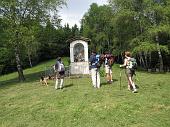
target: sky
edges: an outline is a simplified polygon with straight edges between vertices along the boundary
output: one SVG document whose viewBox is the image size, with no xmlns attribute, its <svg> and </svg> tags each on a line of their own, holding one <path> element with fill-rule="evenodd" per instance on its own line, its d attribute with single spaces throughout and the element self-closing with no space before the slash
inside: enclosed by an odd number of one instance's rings
<svg viewBox="0 0 170 127">
<path fill-rule="evenodd" d="M 97 3 L 98 5 L 102 5 L 107 4 L 107 0 L 67 0 L 67 6 L 63 6 L 63 8 L 59 10 L 59 14 L 61 19 L 62 19 L 62 23 L 61 21 L 62 26 L 63 26 L 68 23 L 70 27 L 74 26 L 76 23 L 77 25 L 80 29 L 80 21 L 85 13 L 87 12 L 90 7 L 91 4 L 93 3 Z"/>
</svg>

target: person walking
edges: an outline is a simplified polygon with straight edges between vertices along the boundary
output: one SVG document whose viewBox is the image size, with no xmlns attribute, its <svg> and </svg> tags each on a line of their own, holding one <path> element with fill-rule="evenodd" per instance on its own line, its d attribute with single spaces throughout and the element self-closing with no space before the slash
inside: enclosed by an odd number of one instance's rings
<svg viewBox="0 0 170 127">
<path fill-rule="evenodd" d="M 137 91 L 135 84 L 132 78 L 133 78 L 134 73 L 135 75 L 135 70 L 133 69 L 131 69 L 131 63 L 130 65 L 131 61 L 130 62 L 131 58 L 131 53 L 128 51 L 126 51 L 125 54 L 124 64 L 119 66 L 121 67 L 125 67 L 125 71 L 128 81 L 128 88 L 130 91 L 131 89 L 133 93 L 136 93 Z"/>
<path fill-rule="evenodd" d="M 105 52 L 104 56 L 105 60 L 104 58 L 104 64 L 106 77 L 107 83 L 111 84 L 113 82 L 112 73 L 112 66 L 114 62 L 114 58 L 113 55 L 108 52 Z"/>
<path fill-rule="evenodd" d="M 63 88 L 64 78 L 65 72 L 65 68 L 63 63 L 60 56 L 59 58 L 58 56 L 57 61 L 55 65 L 55 69 L 56 77 L 55 89 L 59 89 L 58 88 L 62 89 Z"/>
<path fill-rule="evenodd" d="M 89 62 L 90 62 L 91 76 L 93 87 L 98 88 L 100 88 L 100 75 L 99 71 L 100 67 L 100 55 L 99 55 L 95 53 L 97 52 L 93 51 L 90 57 Z"/>
</svg>

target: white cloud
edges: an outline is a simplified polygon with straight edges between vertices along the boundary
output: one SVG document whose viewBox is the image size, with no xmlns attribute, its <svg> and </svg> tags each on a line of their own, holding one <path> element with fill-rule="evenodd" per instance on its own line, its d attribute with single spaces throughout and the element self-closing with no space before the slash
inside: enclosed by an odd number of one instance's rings
<svg viewBox="0 0 170 127">
<path fill-rule="evenodd" d="M 107 0 L 68 0 L 67 3 L 67 7 L 63 7 L 59 12 L 59 14 L 61 17 L 62 21 L 61 23 L 63 26 L 68 23 L 71 27 L 75 25 L 76 24 L 77 24 L 79 28 L 80 26 L 80 21 L 83 16 L 85 13 L 86 12 L 87 12 L 89 8 L 92 3 L 97 3 L 99 5 L 107 4 Z"/>
</svg>

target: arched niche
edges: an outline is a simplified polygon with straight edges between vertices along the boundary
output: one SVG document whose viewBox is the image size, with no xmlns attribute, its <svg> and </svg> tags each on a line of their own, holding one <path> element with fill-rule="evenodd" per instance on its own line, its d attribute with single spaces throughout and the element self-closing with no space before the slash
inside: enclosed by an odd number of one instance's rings
<svg viewBox="0 0 170 127">
<path fill-rule="evenodd" d="M 74 62 L 84 62 L 85 60 L 85 54 L 84 49 L 84 45 L 80 43 L 76 43 L 78 44 L 75 44 L 73 50 L 74 58 Z"/>
<path fill-rule="evenodd" d="M 73 62 L 88 62 L 88 43 L 83 40 L 76 40 L 70 43 L 70 61 Z"/>
</svg>

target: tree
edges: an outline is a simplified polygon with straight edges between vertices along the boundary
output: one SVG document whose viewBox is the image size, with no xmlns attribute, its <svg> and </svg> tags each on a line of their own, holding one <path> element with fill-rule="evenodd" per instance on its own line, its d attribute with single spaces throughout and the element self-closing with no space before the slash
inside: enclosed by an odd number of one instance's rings
<svg viewBox="0 0 170 127">
<path fill-rule="evenodd" d="M 75 36 L 79 36 L 80 34 L 79 30 L 76 24 L 72 27 L 72 36 L 74 37 Z"/>
<path fill-rule="evenodd" d="M 23 34 L 24 33 L 22 40 L 23 39 L 22 41 L 24 45 L 24 49 L 26 52 L 27 57 L 28 55 L 28 59 L 30 67 L 34 66 L 32 64 L 32 57 L 35 56 L 38 49 L 38 45 L 39 46 L 37 41 L 36 39 L 36 35 L 35 37 L 37 30 L 36 26 L 32 26 L 32 27 L 28 29 L 28 28 L 25 27 Z"/>
<path fill-rule="evenodd" d="M 145 14 L 150 24 L 150 26 L 147 31 L 149 38 L 148 38 L 151 42 L 155 42 L 157 46 L 157 50 L 159 59 L 159 67 L 160 71 L 163 71 L 163 59 L 161 49 L 163 43 L 165 44 L 166 41 L 168 41 L 168 37 L 167 40 L 163 38 L 164 42 L 161 41 L 162 36 L 169 34 L 168 30 L 165 29 L 169 29 L 169 16 L 167 16 L 167 12 L 166 9 L 170 7 L 170 3 L 168 1 L 164 0 L 156 0 L 154 1 L 146 1 L 144 2 L 148 5 L 146 9 L 145 10 Z M 169 11 L 168 13 L 170 14 Z"/>
<path fill-rule="evenodd" d="M 29 22 L 31 21 L 35 21 L 40 23 L 44 23 L 48 20 L 46 19 L 51 19 L 51 21 L 59 22 L 57 16 L 56 17 L 57 13 L 58 7 L 63 4 L 64 4 L 64 0 L 40 0 L 42 1 L 34 0 L 1 0 L 0 3 L 0 10 L 2 19 L 6 22 L 7 27 L 6 29 L 6 33 L 7 33 L 9 38 L 8 41 L 8 45 L 14 50 L 17 66 L 19 77 L 19 81 L 24 81 L 25 79 L 21 63 L 22 63 L 20 57 L 20 51 L 23 46 L 23 41 L 24 36 L 22 35 L 27 35 L 23 32 L 29 32 L 26 30 L 30 30 L 27 28 L 32 28 L 28 26 L 33 25 Z M 51 16 L 51 11 L 54 14 L 52 15 Z"/>
<path fill-rule="evenodd" d="M 99 6 L 95 3 L 93 3 L 88 11 L 83 17 L 81 21 L 81 31 L 82 35 L 91 39 L 92 41 L 90 48 L 96 49 L 97 51 L 102 52 L 105 50 L 109 50 L 111 51 L 113 47 L 112 48 L 113 42 L 112 34 L 113 28 L 111 22 L 113 14 L 112 8 L 109 6 L 103 5 L 105 6 Z"/>
<path fill-rule="evenodd" d="M 138 55 L 141 62 L 144 66 L 144 67 L 148 68 L 148 62 L 147 57 L 151 58 L 151 53 L 156 51 L 154 50 L 145 51 L 148 49 L 152 49 L 154 44 L 155 47 L 156 45 L 156 49 L 158 53 L 159 58 L 160 70 L 163 71 L 163 60 L 161 51 L 165 52 L 167 52 L 167 47 L 169 40 L 169 38 L 165 36 L 170 35 L 168 31 L 169 27 L 170 19 L 170 15 L 169 17 L 170 12 L 168 8 L 170 7 L 170 1 L 166 0 L 134 0 L 109 0 L 109 2 L 113 9 L 115 13 L 113 20 L 114 34 L 115 42 L 117 43 L 116 48 L 122 51 L 125 50 L 132 50 L 133 49 L 140 52 L 135 52 L 137 56 Z M 163 27 L 168 29 L 166 30 L 161 28 Z M 122 45 L 120 46 L 117 45 Z M 150 61 L 149 64 L 150 66 Z"/>
</svg>

